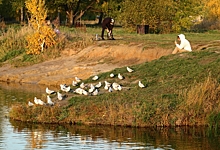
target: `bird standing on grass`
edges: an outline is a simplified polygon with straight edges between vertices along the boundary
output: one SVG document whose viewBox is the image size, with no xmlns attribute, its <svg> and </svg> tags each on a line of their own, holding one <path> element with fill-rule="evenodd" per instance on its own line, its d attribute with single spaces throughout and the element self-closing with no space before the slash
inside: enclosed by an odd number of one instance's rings
<svg viewBox="0 0 220 150">
<path fill-rule="evenodd" d="M 144 88 L 145 86 L 143 83 L 142 84 L 140 80 L 138 83 L 139 87 Z"/>
<path fill-rule="evenodd" d="M 46 88 L 46 93 L 48 94 L 52 94 L 56 92 L 52 90 L 50 90 L 47 86 Z"/>
<path fill-rule="evenodd" d="M 58 100 L 63 100 L 63 95 L 61 93 L 57 92 L 57 96 Z"/>
<path fill-rule="evenodd" d="M 126 68 L 129 73 L 130 71 L 130 73 L 134 71 L 134 70 L 128 67 Z"/>
<path fill-rule="evenodd" d="M 28 107 L 29 105 L 30 107 L 35 105 L 33 103 L 29 101 L 28 103 Z"/>
<path fill-rule="evenodd" d="M 47 102 L 50 106 L 54 105 L 54 101 L 53 103 L 49 95 L 47 95 Z"/>
<path fill-rule="evenodd" d="M 118 76 L 119 79 L 122 80 L 125 78 L 119 73 Z"/>
<path fill-rule="evenodd" d="M 93 77 L 92 80 L 96 81 L 96 79 L 97 81 L 99 77 L 97 75 Z"/>
</svg>

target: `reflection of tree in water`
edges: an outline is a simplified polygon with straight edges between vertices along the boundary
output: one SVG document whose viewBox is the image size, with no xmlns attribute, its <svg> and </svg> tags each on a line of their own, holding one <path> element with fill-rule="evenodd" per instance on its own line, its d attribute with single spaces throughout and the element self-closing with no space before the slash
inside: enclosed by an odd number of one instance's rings
<svg viewBox="0 0 220 150">
<path fill-rule="evenodd" d="M 165 148 L 170 146 L 170 148 L 177 149 L 185 148 L 196 149 L 201 146 L 207 149 L 213 149 L 218 148 L 218 144 L 220 140 L 215 137 L 214 138 L 207 135 L 207 128 L 203 127 L 199 128 L 200 127 L 191 127 L 161 128 L 132 128 L 124 127 L 102 126 L 89 126 L 81 125 L 83 126 L 75 125 L 40 125 L 33 124 L 19 123 L 14 121 L 10 121 L 15 128 L 19 132 L 25 128 L 31 131 L 31 137 L 30 144 L 36 148 L 45 147 L 47 140 L 45 134 L 49 132 L 53 135 L 53 142 L 60 141 L 60 137 L 64 137 L 70 141 L 75 142 L 76 138 L 83 144 L 92 143 L 96 143 L 94 142 L 100 140 L 105 140 L 110 143 L 115 142 L 119 143 L 118 147 L 120 147 L 120 144 L 126 144 L 126 142 L 129 147 L 129 143 L 133 143 L 131 146 L 134 146 L 135 143 L 144 147 L 151 147 L 153 148 L 158 147 Z"/>
</svg>

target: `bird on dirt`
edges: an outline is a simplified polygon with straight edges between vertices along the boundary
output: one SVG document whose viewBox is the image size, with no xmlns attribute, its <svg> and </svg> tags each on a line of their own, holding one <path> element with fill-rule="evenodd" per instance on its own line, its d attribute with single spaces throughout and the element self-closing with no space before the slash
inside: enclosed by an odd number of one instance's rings
<svg viewBox="0 0 220 150">
<path fill-rule="evenodd" d="M 130 73 L 134 71 L 134 70 L 128 67 L 126 68 L 129 73 L 130 71 Z"/>
<path fill-rule="evenodd" d="M 138 83 L 139 87 L 144 88 L 145 86 L 143 83 L 142 84 L 140 80 Z"/>
<path fill-rule="evenodd" d="M 49 95 L 47 95 L 47 104 L 51 105 L 50 106 L 54 105 L 54 101 L 53 103 Z"/>
<path fill-rule="evenodd" d="M 56 92 L 52 90 L 50 90 L 47 86 L 46 88 L 46 93 L 48 94 L 52 94 Z"/>
</svg>

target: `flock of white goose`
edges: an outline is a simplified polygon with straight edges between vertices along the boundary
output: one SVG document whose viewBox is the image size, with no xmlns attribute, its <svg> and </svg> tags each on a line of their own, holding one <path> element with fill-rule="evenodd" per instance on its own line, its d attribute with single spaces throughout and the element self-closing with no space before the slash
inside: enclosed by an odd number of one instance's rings
<svg viewBox="0 0 220 150">
<path fill-rule="evenodd" d="M 43 100 L 36 98 L 38 97 L 34 97 L 34 102 L 28 102 L 28 106 L 41 105 L 46 105 L 53 106 L 54 104 L 50 96 L 52 94 L 57 94 L 57 99 L 61 101 L 62 100 L 64 100 L 66 96 L 65 93 L 63 96 L 62 91 L 66 93 L 70 92 L 82 95 L 92 95 L 94 96 L 99 94 L 99 89 L 101 88 L 102 84 L 102 82 L 98 82 L 97 84 L 85 84 L 80 78 L 76 77 L 75 76 L 75 80 L 72 81 L 72 85 L 73 87 L 78 86 L 75 90 L 71 89 L 70 85 L 68 86 L 65 84 L 60 84 L 60 89 L 62 92 L 57 92 L 53 90 L 51 90 L 47 87 L 46 86 L 47 102 L 41 101 Z M 107 81 L 104 81 L 104 89 L 109 92 L 117 91 L 121 91 L 122 90 L 122 86 L 118 83 L 115 82 L 111 83 Z M 138 85 L 140 88 L 144 88 L 146 86 L 140 81 L 138 81 Z M 124 76 L 119 73 L 118 73 L 117 77 L 119 78 L 117 79 L 123 80 L 124 78 Z M 100 78 L 97 75 L 93 77 L 92 80 L 96 81 Z M 128 72 L 132 73 L 134 70 L 128 67 L 126 68 Z M 115 76 L 112 72 L 109 77 L 114 78 L 116 75 Z"/>
</svg>

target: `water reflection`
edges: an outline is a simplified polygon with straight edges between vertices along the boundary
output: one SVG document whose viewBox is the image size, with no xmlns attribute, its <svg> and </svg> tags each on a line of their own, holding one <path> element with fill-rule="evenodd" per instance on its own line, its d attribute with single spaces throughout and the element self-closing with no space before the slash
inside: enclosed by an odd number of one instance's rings
<svg viewBox="0 0 220 150">
<path fill-rule="evenodd" d="M 31 148 L 39 148 L 50 149 L 54 148 L 63 149 L 125 149 L 179 149 L 188 149 L 192 150 L 205 149 L 219 149 L 218 143 L 220 142 L 219 136 L 213 137 L 207 136 L 207 129 L 199 127 L 188 127 L 166 128 L 133 128 L 105 126 L 101 126 L 67 125 L 30 124 L 12 121 L 11 122 L 14 132 L 19 133 L 27 134 L 27 138 L 28 142 L 26 147 Z"/>
<path fill-rule="evenodd" d="M 103 149 L 161 149 L 171 150 L 173 149 L 184 150 L 206 150 L 210 149 L 215 150 L 219 149 L 220 138 L 219 137 L 220 129 L 212 130 L 208 130 L 208 128 L 202 127 L 154 128 L 129 128 L 123 127 L 101 126 L 96 126 L 72 125 L 66 124 L 62 125 L 54 124 L 33 124 L 14 121 L 9 119 L 7 116 L 11 104 L 21 102 L 26 102 L 34 97 L 45 93 L 45 86 L 12 84 L 2 83 L 0 86 L 0 149 L 58 149 L 62 150 L 75 149 L 92 149 L 96 150 Z"/>
</svg>

